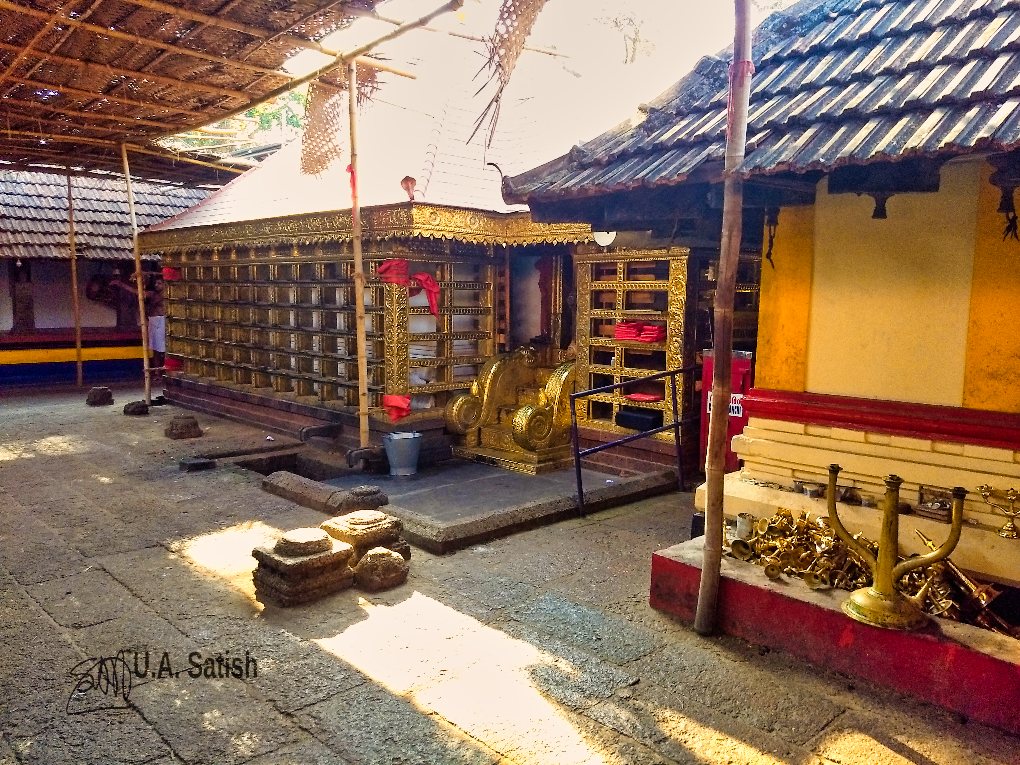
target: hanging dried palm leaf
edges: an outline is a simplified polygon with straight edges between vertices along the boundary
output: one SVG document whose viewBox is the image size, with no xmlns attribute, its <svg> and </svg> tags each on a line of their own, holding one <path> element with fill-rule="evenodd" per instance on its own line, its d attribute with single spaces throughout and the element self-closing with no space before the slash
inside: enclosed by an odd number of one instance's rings
<svg viewBox="0 0 1020 765">
<path fill-rule="evenodd" d="M 486 144 L 491 143 L 496 127 L 503 93 L 509 81 L 521 52 L 539 14 L 547 0 L 503 0 L 493 35 L 486 39 L 488 57 L 484 69 L 489 69 L 489 78 L 479 92 L 491 83 L 496 82 L 496 91 L 486 107 L 476 121 L 471 139 L 486 122 Z"/>
<path fill-rule="evenodd" d="M 349 153 L 349 137 L 346 129 L 348 118 L 346 69 L 337 69 L 327 77 L 315 81 L 309 88 L 301 150 L 301 171 L 306 174 L 319 174 L 335 162 L 346 158 Z M 359 66 L 357 96 L 359 105 L 369 100 L 379 87 L 376 70 Z"/>
</svg>

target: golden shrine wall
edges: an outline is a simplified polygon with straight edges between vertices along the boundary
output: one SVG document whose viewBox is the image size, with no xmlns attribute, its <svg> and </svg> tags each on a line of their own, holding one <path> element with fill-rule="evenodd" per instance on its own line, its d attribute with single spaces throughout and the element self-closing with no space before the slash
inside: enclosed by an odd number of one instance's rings
<svg viewBox="0 0 1020 765">
<path fill-rule="evenodd" d="M 180 374 L 214 380 L 217 384 L 270 389 L 277 395 L 335 407 L 356 406 L 358 385 L 352 247 L 350 241 L 317 241 L 223 246 L 164 253 L 164 265 L 180 270 L 180 279 L 167 283 L 168 356 L 181 362 Z M 494 352 L 494 261 L 492 245 L 414 238 L 366 243 L 363 256 L 367 281 L 365 289 L 367 357 L 370 406 L 381 407 L 383 394 L 434 395 L 468 387 L 481 363 Z M 393 258 L 407 260 L 409 273 L 426 272 L 439 283 L 437 317 L 433 317 L 424 296 L 410 297 L 406 286 L 383 283 L 376 272 L 381 262 Z"/>
</svg>

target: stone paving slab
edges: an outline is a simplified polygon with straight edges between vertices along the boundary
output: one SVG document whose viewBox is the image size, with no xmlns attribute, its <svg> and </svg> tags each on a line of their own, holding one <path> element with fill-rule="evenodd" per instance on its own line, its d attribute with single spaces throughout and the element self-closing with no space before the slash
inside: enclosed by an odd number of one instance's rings
<svg viewBox="0 0 1020 765">
<path fill-rule="evenodd" d="M 480 543 L 445 556 L 414 549 L 408 582 L 391 591 L 369 594 L 349 590 L 297 609 L 265 607 L 253 600 L 251 547 L 285 529 L 321 523 L 322 514 L 264 493 L 258 475 L 225 463 L 211 472 L 181 473 L 177 460 L 211 451 L 238 453 L 267 447 L 266 432 L 199 414 L 205 436 L 188 442 L 167 440 L 162 429 L 177 407 L 155 408 L 149 417 L 128 418 L 111 408 L 89 409 L 80 393 L 52 392 L 0 400 L 0 685 L 0 764 L 291 765 L 441 765 L 463 763 L 527 765 L 724 765 L 1020 765 L 1018 737 L 964 721 L 948 712 L 729 638 L 702 638 L 647 606 L 650 554 L 686 536 L 692 509 L 691 494 L 667 494 Z M 256 657 L 260 673 L 248 678 L 137 677 L 124 708 L 67 715 L 72 669 L 81 660 L 136 648 L 151 650 L 150 665 L 164 652 L 186 672 L 190 653 Z"/>
<path fill-rule="evenodd" d="M 365 684 L 348 693 L 300 710 L 296 716 L 302 727 L 350 762 L 360 765 L 381 765 L 385 763 L 443 763 L 447 765 L 492 765 L 499 760 L 498 753 L 434 715 L 415 713 L 416 707 L 406 699 L 374 684 Z"/>
</svg>

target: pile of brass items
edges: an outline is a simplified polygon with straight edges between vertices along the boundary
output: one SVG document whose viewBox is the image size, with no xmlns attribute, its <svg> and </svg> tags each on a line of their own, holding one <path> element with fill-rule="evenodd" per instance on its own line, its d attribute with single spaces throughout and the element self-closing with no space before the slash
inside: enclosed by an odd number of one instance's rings
<svg viewBox="0 0 1020 765">
<path fill-rule="evenodd" d="M 835 588 L 852 591 L 871 584 L 871 572 L 864 561 L 835 536 L 825 516 L 814 516 L 804 511 L 797 514 L 781 508 L 773 517 L 755 519 L 750 537 L 732 539 L 729 550 L 734 557 L 763 566 L 767 577 L 774 580 L 787 576 L 802 578 L 809 588 L 819 590 Z M 929 614 L 974 625 L 1020 639 L 1020 625 L 1012 623 L 1010 614 L 1000 614 L 996 607 L 1001 595 L 1009 589 L 977 582 L 963 572 L 951 560 L 947 559 L 926 568 L 912 570 L 898 582 L 898 587 L 905 595 L 913 597 L 928 586 L 924 609 Z M 854 537 L 868 549 L 877 552 L 877 544 L 859 534 Z M 934 549 L 934 542 L 917 532 L 926 545 Z"/>
<path fill-rule="evenodd" d="M 759 518 L 753 526 L 753 533 L 748 539 L 733 539 L 729 548 L 734 557 L 763 566 L 768 577 L 774 581 L 784 575 L 799 577 L 812 589 L 827 589 L 834 588 L 853 590 L 868 584 L 871 579 L 870 571 L 864 561 L 846 545 L 836 537 L 825 516 L 813 517 L 806 510 L 796 516 L 790 510 L 780 509 L 772 518 Z M 858 541 L 874 550 L 874 543 L 858 535 Z"/>
</svg>

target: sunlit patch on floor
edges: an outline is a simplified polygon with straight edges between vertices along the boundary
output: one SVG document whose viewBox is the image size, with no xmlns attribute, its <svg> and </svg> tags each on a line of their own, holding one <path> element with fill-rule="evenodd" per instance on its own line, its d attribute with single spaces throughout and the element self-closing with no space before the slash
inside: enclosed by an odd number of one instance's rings
<svg viewBox="0 0 1020 765">
<path fill-rule="evenodd" d="M 90 477 L 94 479 L 99 483 L 104 484 L 109 484 L 113 483 L 113 479 L 109 477 L 96 474 L 94 474 Z"/>
<path fill-rule="evenodd" d="M 527 762 L 554 762 L 560 765 L 607 763 L 598 745 L 586 740 L 567 717 L 561 704 L 547 696 L 535 682 L 536 670 L 550 668 L 569 676 L 581 670 L 527 642 L 519 640 L 416 591 L 395 605 L 364 604 L 365 618 L 339 634 L 315 641 L 322 649 L 344 660 L 392 692 L 407 696 L 424 708 L 433 710 L 464 731 L 494 747 L 499 753 Z"/>
<path fill-rule="evenodd" d="M 254 600 L 254 587 L 252 581 L 252 573 L 256 564 L 251 552 L 256 546 L 271 544 L 282 534 L 280 529 L 258 521 L 249 521 L 184 540 L 172 546 L 173 551 L 205 573 L 213 575 L 235 587 Z"/>
</svg>

